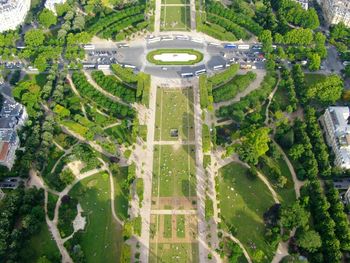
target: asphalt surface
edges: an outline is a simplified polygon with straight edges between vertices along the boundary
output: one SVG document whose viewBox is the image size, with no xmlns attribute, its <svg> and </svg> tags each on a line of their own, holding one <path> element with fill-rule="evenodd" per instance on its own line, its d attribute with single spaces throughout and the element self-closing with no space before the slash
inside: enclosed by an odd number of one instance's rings
<svg viewBox="0 0 350 263">
<path fill-rule="evenodd" d="M 242 50 L 225 48 L 223 44 L 218 44 L 214 45 L 206 42 L 204 40 L 200 43 L 189 40 L 180 40 L 176 39 L 170 40 L 162 40 L 151 43 L 146 40 L 126 47 L 120 46 L 102 47 L 96 47 L 95 50 L 87 51 L 88 56 L 84 64 L 107 64 L 118 63 L 124 65 L 129 65 L 135 67 L 135 71 L 142 71 L 151 75 L 164 78 L 180 78 L 182 73 L 191 73 L 195 74 L 196 71 L 206 69 L 208 75 L 215 73 L 214 66 L 222 66 L 221 71 L 234 62 L 229 61 L 235 57 L 235 63 L 241 63 L 254 65 L 258 69 L 264 68 L 264 63 L 261 61 L 253 62 L 253 59 L 257 56 L 258 50 Z M 195 65 L 191 66 L 160 66 L 152 64 L 147 61 L 146 56 L 150 51 L 158 49 L 165 49 L 165 48 L 188 49 L 193 49 L 203 53 L 204 57 L 202 61 Z"/>
</svg>

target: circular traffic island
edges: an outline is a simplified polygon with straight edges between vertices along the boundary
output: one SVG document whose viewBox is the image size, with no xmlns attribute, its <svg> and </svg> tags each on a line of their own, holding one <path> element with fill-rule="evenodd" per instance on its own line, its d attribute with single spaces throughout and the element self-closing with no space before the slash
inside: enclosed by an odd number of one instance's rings
<svg viewBox="0 0 350 263">
<path fill-rule="evenodd" d="M 203 59 L 203 54 L 200 52 L 196 50 L 192 49 L 158 49 L 152 51 L 147 54 L 147 60 L 151 63 L 157 65 L 193 65 L 198 63 L 202 61 Z"/>
</svg>

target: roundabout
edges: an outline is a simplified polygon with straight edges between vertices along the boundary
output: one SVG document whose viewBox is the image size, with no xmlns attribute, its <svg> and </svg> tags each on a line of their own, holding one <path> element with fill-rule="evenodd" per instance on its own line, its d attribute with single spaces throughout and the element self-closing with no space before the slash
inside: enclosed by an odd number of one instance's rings
<svg viewBox="0 0 350 263">
<path fill-rule="evenodd" d="M 147 55 L 147 60 L 151 63 L 157 65 L 193 65 L 198 63 L 202 61 L 204 56 L 202 53 L 196 50 L 192 49 L 158 49 L 156 50 L 150 51 Z"/>
</svg>

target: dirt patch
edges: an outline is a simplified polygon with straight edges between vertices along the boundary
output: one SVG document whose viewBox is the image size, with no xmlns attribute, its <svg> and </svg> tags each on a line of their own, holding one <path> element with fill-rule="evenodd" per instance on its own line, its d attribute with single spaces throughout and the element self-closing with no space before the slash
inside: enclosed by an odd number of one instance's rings
<svg viewBox="0 0 350 263">
<path fill-rule="evenodd" d="M 196 210 L 197 208 L 197 197 L 153 197 L 152 200 L 152 209 L 154 210 L 158 210 L 169 209 L 170 206 L 172 208 L 170 209 L 179 210 Z"/>
</svg>

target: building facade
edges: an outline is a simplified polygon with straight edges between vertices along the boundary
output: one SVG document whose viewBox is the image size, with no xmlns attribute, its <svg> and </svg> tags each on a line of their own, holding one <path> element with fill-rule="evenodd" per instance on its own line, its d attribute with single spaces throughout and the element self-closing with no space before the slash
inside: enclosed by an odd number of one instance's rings
<svg viewBox="0 0 350 263">
<path fill-rule="evenodd" d="M 23 126 L 28 117 L 27 113 L 24 106 L 18 103 L 11 98 L 6 96 L 4 96 L 0 113 L 0 165 L 7 166 L 10 170 L 14 164 L 16 151 L 19 146 L 19 139 L 17 133 L 17 129 Z"/>
<path fill-rule="evenodd" d="M 337 24 L 342 21 L 345 25 L 350 27 L 350 1 L 348 0 L 318 0 L 318 2 L 322 8 L 324 15 L 325 18 L 329 24 Z"/>
<path fill-rule="evenodd" d="M 29 0 L 0 0 L 0 32 L 3 32 L 8 30 L 12 30 L 16 29 L 19 25 L 23 23 L 28 12 L 30 8 L 30 5 L 31 1 Z"/>
<path fill-rule="evenodd" d="M 57 4 L 61 4 L 66 2 L 66 0 L 46 0 L 45 5 L 45 7 L 49 9 L 54 12 L 56 11 L 55 9 L 55 5 Z"/>
<path fill-rule="evenodd" d="M 346 169 L 350 169 L 350 127 L 349 123 L 350 111 L 349 107 L 328 107 L 323 115 L 322 122 L 325 130 L 326 138 L 328 145 L 331 146 L 333 151 L 335 155 L 335 165 L 341 168 Z"/>
</svg>

